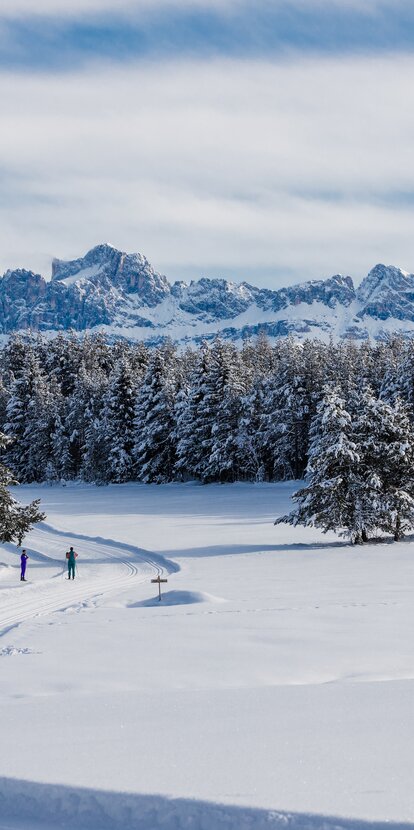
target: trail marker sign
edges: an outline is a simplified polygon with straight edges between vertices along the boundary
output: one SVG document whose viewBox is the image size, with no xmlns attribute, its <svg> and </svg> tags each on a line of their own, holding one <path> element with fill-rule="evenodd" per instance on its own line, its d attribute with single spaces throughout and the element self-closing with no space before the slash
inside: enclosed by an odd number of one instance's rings
<svg viewBox="0 0 414 830">
<path fill-rule="evenodd" d="M 166 578 L 162 579 L 159 574 L 157 577 L 157 578 L 151 580 L 152 583 L 157 583 L 159 588 L 159 601 L 161 601 L 161 583 L 167 583 L 168 581 Z"/>
</svg>

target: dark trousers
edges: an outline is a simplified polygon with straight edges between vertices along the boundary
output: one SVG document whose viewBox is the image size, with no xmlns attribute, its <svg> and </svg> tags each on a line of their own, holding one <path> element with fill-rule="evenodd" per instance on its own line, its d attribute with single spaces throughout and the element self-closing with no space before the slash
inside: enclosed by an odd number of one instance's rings
<svg viewBox="0 0 414 830">
<path fill-rule="evenodd" d="M 25 578 L 26 567 L 26 563 L 25 563 L 21 565 L 21 580 L 24 580 Z"/>
<path fill-rule="evenodd" d="M 70 580 L 71 576 L 71 572 L 73 580 L 75 577 L 75 563 L 70 563 L 69 561 L 68 568 L 68 577 Z"/>
</svg>

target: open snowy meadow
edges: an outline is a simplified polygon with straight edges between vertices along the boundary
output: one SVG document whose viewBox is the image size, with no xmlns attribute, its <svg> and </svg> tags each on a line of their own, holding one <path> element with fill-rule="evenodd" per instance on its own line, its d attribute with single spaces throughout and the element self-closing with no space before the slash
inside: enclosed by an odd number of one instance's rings
<svg viewBox="0 0 414 830">
<path fill-rule="evenodd" d="M 0 830 L 104 829 L 113 830 L 219 830 L 383 827 L 388 823 L 414 828 L 414 541 L 352 547 L 333 535 L 272 523 L 289 510 L 294 483 L 276 484 L 195 485 L 23 486 L 13 492 L 24 504 L 39 496 L 48 518 L 24 540 L 29 555 L 26 585 L 19 580 L 19 551 L 10 544 L 0 547 Z M 79 555 L 76 581 L 66 580 L 65 552 L 72 543 Z M 162 602 L 153 578 L 164 578 Z"/>
</svg>

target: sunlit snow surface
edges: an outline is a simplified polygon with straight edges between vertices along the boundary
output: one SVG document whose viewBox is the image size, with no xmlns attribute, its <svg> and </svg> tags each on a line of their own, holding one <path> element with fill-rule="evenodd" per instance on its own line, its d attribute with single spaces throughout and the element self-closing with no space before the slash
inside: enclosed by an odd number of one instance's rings
<svg viewBox="0 0 414 830">
<path fill-rule="evenodd" d="M 0 548 L 0 706 L 1 728 L 0 777 L 0 830 L 49 830 L 59 827 L 124 830 L 213 830 L 225 828 L 309 828 L 313 830 L 380 826 L 387 821 L 414 826 L 413 764 L 414 756 L 414 544 L 409 541 L 352 548 L 338 539 L 315 531 L 273 525 L 274 518 L 288 508 L 293 485 L 192 485 L 21 487 L 15 492 L 24 502 L 40 496 L 48 519 L 25 540 L 29 555 L 27 584 L 19 583 L 18 552 L 11 545 Z M 65 551 L 71 543 L 79 553 L 76 581 L 65 580 Z M 161 603 L 153 578 L 165 578 Z"/>
</svg>

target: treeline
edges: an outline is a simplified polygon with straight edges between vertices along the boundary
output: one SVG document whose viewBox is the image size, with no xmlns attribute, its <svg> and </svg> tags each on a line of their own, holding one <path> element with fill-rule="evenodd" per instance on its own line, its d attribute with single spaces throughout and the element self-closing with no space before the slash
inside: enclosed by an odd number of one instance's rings
<svg viewBox="0 0 414 830">
<path fill-rule="evenodd" d="M 101 335 L 79 338 L 62 334 L 49 341 L 39 336 L 13 336 L 0 352 L 0 430 L 12 438 L 12 443 L 2 449 L 2 458 L 20 482 L 74 480 L 104 483 L 136 480 L 156 483 L 197 479 L 202 482 L 265 481 L 302 478 L 308 464 L 312 422 L 328 388 L 335 388 L 351 417 L 370 418 L 368 401 L 382 401 L 394 405 L 399 396 L 412 422 L 411 407 L 414 402 L 414 345 L 410 340 L 394 339 L 380 344 L 345 342 L 324 344 L 316 340 L 298 344 L 289 338 L 272 345 L 263 337 L 240 348 L 220 340 L 178 352 L 170 342 L 156 349 L 120 341 L 109 345 Z"/>
</svg>

